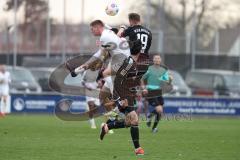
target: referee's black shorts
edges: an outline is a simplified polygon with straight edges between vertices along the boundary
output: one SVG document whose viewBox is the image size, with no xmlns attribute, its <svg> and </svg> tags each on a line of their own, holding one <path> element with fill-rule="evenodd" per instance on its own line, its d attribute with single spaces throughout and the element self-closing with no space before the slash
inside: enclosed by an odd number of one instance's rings
<svg viewBox="0 0 240 160">
<path fill-rule="evenodd" d="M 148 90 L 148 93 L 146 97 L 145 97 L 147 100 L 149 104 L 149 105 L 154 106 L 162 105 L 163 107 L 164 103 L 164 100 L 162 96 L 162 90 L 160 89 L 158 90 Z"/>
</svg>

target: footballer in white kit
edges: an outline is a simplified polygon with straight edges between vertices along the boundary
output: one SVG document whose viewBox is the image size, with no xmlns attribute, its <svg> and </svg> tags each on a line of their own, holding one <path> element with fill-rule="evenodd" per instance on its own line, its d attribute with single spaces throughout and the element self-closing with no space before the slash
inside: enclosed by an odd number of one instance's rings
<svg viewBox="0 0 240 160">
<path fill-rule="evenodd" d="M 96 94 L 96 90 L 98 89 L 98 85 L 96 81 L 96 79 L 98 71 L 86 70 L 83 74 L 83 80 L 82 85 L 85 86 L 86 89 L 85 89 L 87 105 L 88 105 L 86 109 L 89 111 L 89 122 L 91 126 L 92 129 L 96 129 L 96 126 L 95 121 L 93 116 L 94 114 L 93 109 L 100 105 L 99 99 L 94 97 L 98 97 L 94 94 Z"/>
<path fill-rule="evenodd" d="M 10 73 L 6 71 L 5 67 L 4 65 L 0 65 L 0 93 L 1 101 L 0 112 L 3 116 L 5 114 L 7 105 L 7 100 L 9 96 L 9 83 L 11 82 Z"/>
</svg>

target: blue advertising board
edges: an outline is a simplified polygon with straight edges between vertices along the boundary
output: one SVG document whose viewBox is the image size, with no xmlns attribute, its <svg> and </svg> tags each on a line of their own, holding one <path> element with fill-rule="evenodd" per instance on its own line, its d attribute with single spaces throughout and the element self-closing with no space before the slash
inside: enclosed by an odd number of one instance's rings
<svg viewBox="0 0 240 160">
<path fill-rule="evenodd" d="M 70 99 L 74 100 L 74 103 L 72 105 L 71 111 L 76 112 L 84 112 L 86 109 L 86 98 L 82 96 L 72 96 L 52 95 L 43 95 L 23 94 L 12 94 L 11 97 L 11 112 L 18 113 L 28 112 L 37 113 L 53 113 L 56 105 L 60 100 L 65 99 Z"/>
<path fill-rule="evenodd" d="M 240 99 L 232 98 L 212 98 L 196 97 L 192 98 L 188 97 L 189 98 L 177 97 L 167 97 L 165 98 L 164 111 L 166 113 L 189 113 L 199 115 L 240 115 Z"/>
<path fill-rule="evenodd" d="M 240 99 L 232 98 L 215 98 L 193 97 L 165 97 L 164 106 L 164 111 L 167 115 L 168 113 L 175 114 L 181 114 L 210 115 L 240 115 Z M 56 105 L 59 101 L 65 98 L 72 99 L 73 101 L 71 111 L 81 112 L 85 112 L 87 103 L 86 102 L 86 98 L 82 96 L 73 96 L 51 95 L 37 95 L 29 94 L 25 95 L 21 94 L 12 94 L 11 97 L 11 112 L 16 113 L 53 113 Z"/>
</svg>

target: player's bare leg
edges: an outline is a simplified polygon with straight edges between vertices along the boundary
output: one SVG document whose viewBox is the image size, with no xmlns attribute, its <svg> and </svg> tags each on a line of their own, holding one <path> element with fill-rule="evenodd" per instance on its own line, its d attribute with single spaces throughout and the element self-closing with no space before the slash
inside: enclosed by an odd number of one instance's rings
<svg viewBox="0 0 240 160">
<path fill-rule="evenodd" d="M 138 155 L 144 155 L 144 150 L 140 147 L 139 140 L 139 126 L 138 128 L 139 123 L 138 116 L 136 112 L 134 111 L 131 112 L 127 114 L 125 122 L 127 126 L 130 126 L 130 130 L 132 139 L 135 149 L 135 153 Z"/>
<path fill-rule="evenodd" d="M 1 108 L 0 112 L 0 116 L 5 116 L 5 114 L 7 106 L 7 98 L 9 97 L 5 96 L 1 96 L 1 101 L 0 106 L 1 104 L 0 108 Z"/>
<path fill-rule="evenodd" d="M 145 119 L 147 119 L 148 113 L 148 102 L 144 97 L 143 102 L 144 109 Z"/>
<path fill-rule="evenodd" d="M 111 99 L 112 97 L 111 92 L 109 88 L 103 86 L 100 91 L 99 97 L 100 101 L 100 104 L 105 107 L 104 108 L 108 112 L 104 114 L 106 120 L 106 124 L 111 123 L 115 120 L 117 116 L 117 112 L 116 114 L 114 111 L 112 111 L 114 107 L 115 109 L 115 104 Z M 112 134 L 114 133 L 113 130 L 109 130 L 108 133 Z M 102 127 L 104 124 L 101 125 L 101 126 Z"/>
<path fill-rule="evenodd" d="M 96 129 L 96 126 L 95 121 L 93 117 L 94 117 L 94 108 L 96 108 L 94 101 L 88 101 L 89 111 L 89 121 L 92 129 Z"/>
<path fill-rule="evenodd" d="M 158 131 L 157 126 L 159 122 L 161 119 L 163 112 L 163 106 L 162 105 L 158 105 L 158 107 L 157 105 L 154 112 L 155 116 L 155 120 L 152 128 L 152 132 L 155 133 Z"/>
<path fill-rule="evenodd" d="M 121 128 L 130 127 L 130 130 L 132 141 L 134 145 L 136 155 L 144 155 L 144 150 L 140 147 L 139 140 L 139 126 L 138 128 L 139 123 L 139 119 L 137 114 L 135 110 L 133 110 L 126 114 L 126 117 L 124 121 L 114 121 L 113 123 L 103 124 L 102 127 L 102 131 L 100 137 L 101 140 L 103 140 L 104 136 L 109 130 L 110 129 L 117 129 Z M 128 107 L 128 103 L 126 99 L 124 100 L 122 100 L 123 107 Z"/>
</svg>

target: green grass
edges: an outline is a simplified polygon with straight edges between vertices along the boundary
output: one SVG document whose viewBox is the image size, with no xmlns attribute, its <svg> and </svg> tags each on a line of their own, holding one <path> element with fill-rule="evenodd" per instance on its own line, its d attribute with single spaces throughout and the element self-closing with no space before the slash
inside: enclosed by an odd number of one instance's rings
<svg viewBox="0 0 240 160">
<path fill-rule="evenodd" d="M 113 160 L 164 160 L 235 160 L 240 159 L 239 155 L 240 147 L 240 119 L 237 118 L 233 119 L 220 118 L 206 119 L 196 119 L 180 121 L 172 120 L 171 121 L 163 120 L 159 126 L 159 132 L 153 135 L 145 125 L 145 123 L 141 123 L 140 130 L 141 143 L 145 150 L 146 155 L 141 157 L 136 157 L 133 152 L 132 143 L 130 139 L 129 129 L 125 129 L 115 130 L 115 134 L 106 136 L 103 142 L 98 140 L 99 129 L 93 130 L 89 128 L 88 122 L 66 122 L 59 120 L 54 116 L 38 115 L 11 115 L 4 118 L 0 118 L 0 160 Z M 101 124 L 101 119 L 97 119 L 97 123 Z"/>
</svg>

